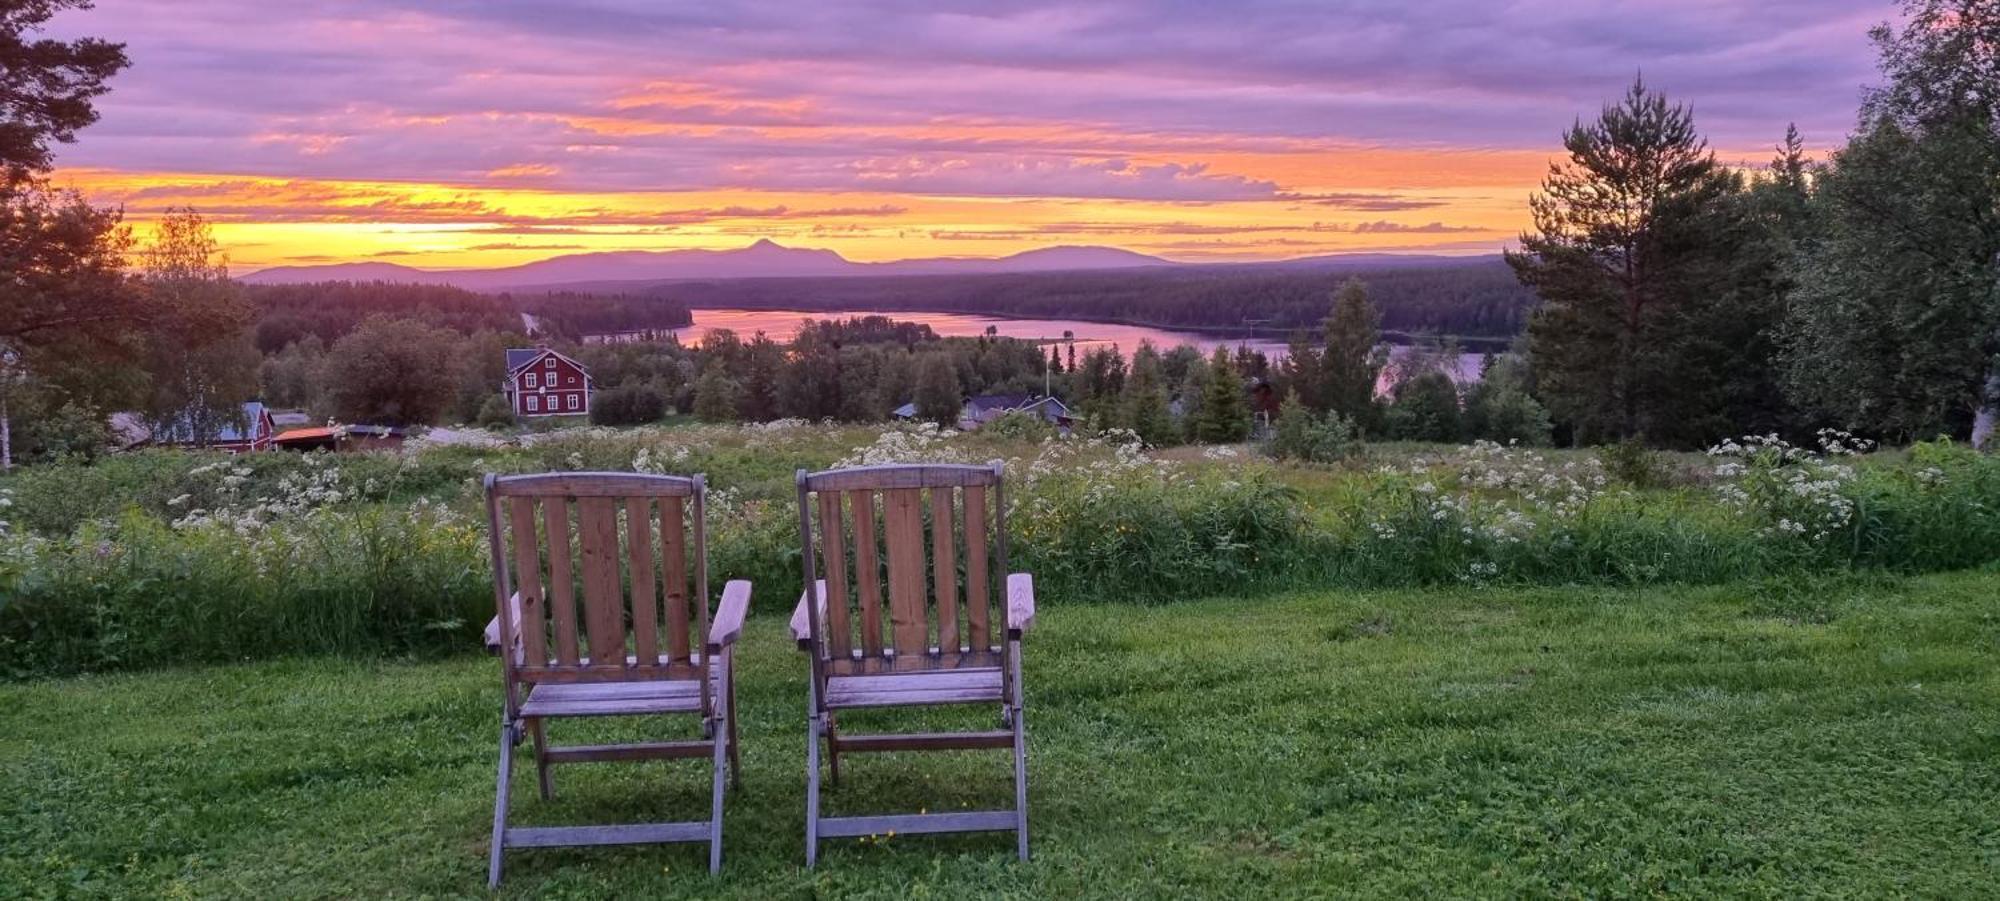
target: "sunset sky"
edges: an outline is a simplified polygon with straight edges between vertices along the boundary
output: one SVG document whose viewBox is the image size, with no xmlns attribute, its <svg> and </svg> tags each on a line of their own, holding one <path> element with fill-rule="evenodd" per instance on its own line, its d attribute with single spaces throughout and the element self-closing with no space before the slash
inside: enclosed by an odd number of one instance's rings
<svg viewBox="0 0 2000 901">
<path fill-rule="evenodd" d="M 1330 2 L 1014 3 L 665 0 L 350 0 L 99 0 L 96 9 L 58 18 L 56 32 L 125 41 L 133 63 L 101 103 L 102 121 L 60 152 L 58 179 L 144 223 L 166 206 L 192 205 L 214 220 L 236 268 L 374 259 L 430 268 L 504 265 L 588 250 L 740 247 L 762 236 L 871 261 L 922 256 L 995 256 L 1057 244 L 1108 244 L 1189 261 L 1259 259 L 1348 251 L 1493 252 L 1514 237 L 1563 128 L 1620 93 L 1635 74 L 1695 109 L 1697 122 L 1726 160 L 1762 163 L 1790 121 L 1819 149 L 1839 144 L 1873 70 L 1866 29 L 1895 12 L 1885 0 L 1474 0 Z"/>
</svg>

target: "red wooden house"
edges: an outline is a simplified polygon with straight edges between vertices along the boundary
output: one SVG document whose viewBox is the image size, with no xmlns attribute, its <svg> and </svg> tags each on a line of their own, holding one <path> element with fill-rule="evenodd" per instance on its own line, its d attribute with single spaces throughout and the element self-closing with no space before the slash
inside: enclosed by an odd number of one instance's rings
<svg viewBox="0 0 2000 901">
<path fill-rule="evenodd" d="M 511 348 L 506 350 L 507 376 L 502 387 L 517 417 L 527 417 L 588 414 L 594 384 L 583 366 L 574 359 L 544 346 L 533 348 Z"/>
</svg>

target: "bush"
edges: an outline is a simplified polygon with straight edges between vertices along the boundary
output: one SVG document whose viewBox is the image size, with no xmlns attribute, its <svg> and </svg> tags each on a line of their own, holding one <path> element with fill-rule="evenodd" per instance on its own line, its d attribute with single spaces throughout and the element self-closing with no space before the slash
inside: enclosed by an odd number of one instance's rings
<svg viewBox="0 0 2000 901">
<path fill-rule="evenodd" d="M 1450 376 L 1440 371 L 1427 371 L 1397 383 L 1393 391 L 1392 400 L 1384 416 L 1385 429 L 1391 438 L 1402 440 L 1442 442 L 1457 442 L 1461 435 L 1461 416 L 1458 390 Z"/>
<path fill-rule="evenodd" d="M 1638 438 L 1628 438 L 1615 444 L 1602 446 L 1596 449 L 1596 454 L 1608 474 L 1617 481 L 1636 489 L 1649 489 L 1665 485 L 1668 480 L 1666 469 L 1659 455 Z"/>
<path fill-rule="evenodd" d="M 589 419 L 593 425 L 637 425 L 657 422 L 667 414 L 667 400 L 663 395 L 645 383 L 626 383 L 598 392 L 592 399 Z"/>
<path fill-rule="evenodd" d="M 505 394 L 494 394 L 481 403 L 477 413 L 475 424 L 484 428 L 497 430 L 511 427 L 516 421 L 515 413 Z"/>
<path fill-rule="evenodd" d="M 1364 448 L 1358 428 L 1353 421 L 1331 411 L 1318 415 L 1298 402 L 1295 396 L 1288 396 L 1281 406 L 1278 419 L 1266 449 L 1275 458 L 1318 463 L 1333 463 L 1358 457 Z"/>
</svg>

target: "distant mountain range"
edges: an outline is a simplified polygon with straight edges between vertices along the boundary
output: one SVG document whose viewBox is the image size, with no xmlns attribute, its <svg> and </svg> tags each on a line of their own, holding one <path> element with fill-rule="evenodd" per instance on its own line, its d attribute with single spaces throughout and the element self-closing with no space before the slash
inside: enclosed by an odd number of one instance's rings
<svg viewBox="0 0 2000 901">
<path fill-rule="evenodd" d="M 765 238 L 744 248 L 732 250 L 619 251 L 562 255 L 517 266 L 490 269 L 426 270 L 381 261 L 267 268 L 241 277 L 241 281 L 254 284 L 360 281 L 448 285 L 478 291 L 514 290 L 608 283 L 633 283 L 741 278 L 1008 274 L 1192 266 L 1124 249 L 1100 246 L 1059 246 L 1032 250 L 997 258 L 922 258 L 880 263 L 851 262 L 833 250 L 785 247 Z M 1407 267 L 1471 261 L 1467 258 L 1386 254 L 1344 254 L 1247 265 L 1287 267 Z"/>
</svg>

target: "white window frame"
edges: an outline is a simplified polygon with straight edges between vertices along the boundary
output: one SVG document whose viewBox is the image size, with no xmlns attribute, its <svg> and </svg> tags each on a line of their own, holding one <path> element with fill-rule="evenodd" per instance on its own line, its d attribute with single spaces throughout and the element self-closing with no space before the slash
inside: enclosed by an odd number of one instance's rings
<svg viewBox="0 0 2000 901">
<path fill-rule="evenodd" d="M 530 412 L 539 412 L 539 400 L 538 396 L 530 395 L 526 397 L 526 409 Z"/>
<path fill-rule="evenodd" d="M 538 377 L 537 373 L 530 371 L 525 375 L 525 386 L 528 388 L 535 388 L 539 385 L 537 381 Z"/>
<path fill-rule="evenodd" d="M 554 369 L 556 365 L 556 359 L 552 356 L 545 359 L 544 363 L 544 367 L 550 369 Z"/>
<path fill-rule="evenodd" d="M 580 397 L 578 393 L 572 393 L 568 395 L 568 406 L 571 411 L 580 410 Z"/>
</svg>

